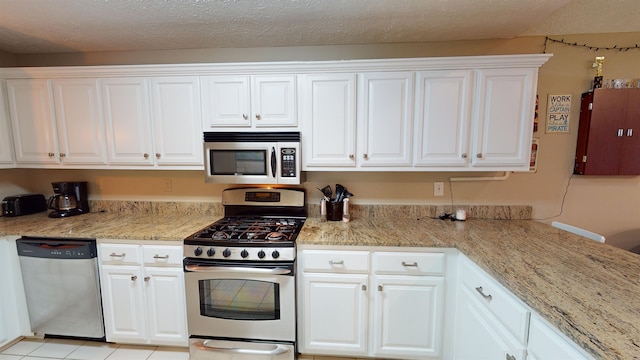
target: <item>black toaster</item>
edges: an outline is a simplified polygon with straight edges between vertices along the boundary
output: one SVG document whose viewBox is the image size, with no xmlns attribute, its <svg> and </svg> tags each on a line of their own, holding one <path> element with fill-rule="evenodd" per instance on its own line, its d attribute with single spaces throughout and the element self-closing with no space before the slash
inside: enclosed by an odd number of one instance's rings
<svg viewBox="0 0 640 360">
<path fill-rule="evenodd" d="M 47 209 L 47 204 L 45 198 L 42 194 L 21 194 L 23 195 L 6 196 L 2 202 L 2 216 L 18 216 L 31 214 L 46 211 Z"/>
</svg>

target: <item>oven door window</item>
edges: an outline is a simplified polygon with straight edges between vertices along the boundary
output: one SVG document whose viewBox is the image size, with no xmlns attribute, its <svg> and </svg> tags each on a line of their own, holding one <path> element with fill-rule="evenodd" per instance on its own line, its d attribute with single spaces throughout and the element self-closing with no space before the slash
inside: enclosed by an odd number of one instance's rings
<svg viewBox="0 0 640 360">
<path fill-rule="evenodd" d="M 210 169 L 211 175 L 267 175 L 267 150 L 226 150 L 210 149 Z"/>
<path fill-rule="evenodd" d="M 237 320 L 280 320 L 280 294 L 279 284 L 271 282 L 241 279 L 212 279 L 212 280 L 199 280 L 200 306 L 201 316 Z"/>
</svg>

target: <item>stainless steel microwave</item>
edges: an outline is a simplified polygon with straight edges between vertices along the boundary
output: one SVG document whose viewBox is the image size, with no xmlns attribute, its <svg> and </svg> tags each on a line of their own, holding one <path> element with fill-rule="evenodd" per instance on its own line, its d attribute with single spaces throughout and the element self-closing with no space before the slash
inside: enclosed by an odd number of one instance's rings
<svg viewBox="0 0 640 360">
<path fill-rule="evenodd" d="M 301 174 L 300 132 L 204 132 L 204 143 L 205 181 L 209 183 L 252 184 L 278 184 L 299 185 L 302 181 Z"/>
</svg>

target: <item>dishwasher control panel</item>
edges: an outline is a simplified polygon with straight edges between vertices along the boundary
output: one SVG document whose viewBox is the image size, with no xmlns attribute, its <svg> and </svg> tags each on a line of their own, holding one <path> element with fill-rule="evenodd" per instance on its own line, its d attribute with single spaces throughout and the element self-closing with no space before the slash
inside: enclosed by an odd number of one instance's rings
<svg viewBox="0 0 640 360">
<path fill-rule="evenodd" d="M 55 259 L 89 259 L 97 257 L 97 248 L 95 239 L 69 239 L 22 237 L 16 241 L 18 255 L 28 257 Z"/>
</svg>

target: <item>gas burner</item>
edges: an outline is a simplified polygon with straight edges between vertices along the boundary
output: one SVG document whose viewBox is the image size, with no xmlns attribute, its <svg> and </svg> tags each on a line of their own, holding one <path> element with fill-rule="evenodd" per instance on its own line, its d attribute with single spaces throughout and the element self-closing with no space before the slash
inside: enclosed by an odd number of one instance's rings
<svg viewBox="0 0 640 360">
<path fill-rule="evenodd" d="M 231 237 L 230 236 L 229 234 L 222 231 L 217 231 L 210 237 L 214 240 L 227 240 Z"/>
<path fill-rule="evenodd" d="M 269 240 L 284 240 L 288 239 L 287 235 L 284 234 L 284 233 L 277 231 L 275 232 L 271 232 L 267 235 L 266 239 Z"/>
</svg>

